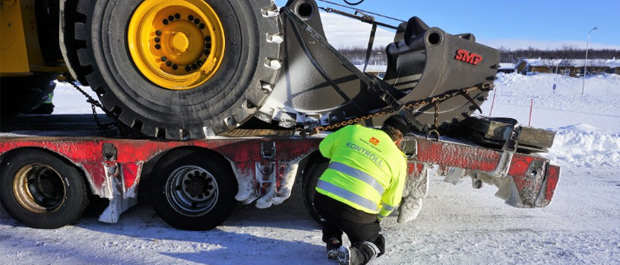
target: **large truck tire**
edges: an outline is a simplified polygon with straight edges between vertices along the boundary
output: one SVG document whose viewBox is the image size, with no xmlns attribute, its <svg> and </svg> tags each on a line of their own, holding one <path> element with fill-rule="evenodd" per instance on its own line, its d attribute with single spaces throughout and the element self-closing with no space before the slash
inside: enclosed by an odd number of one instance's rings
<svg viewBox="0 0 620 265">
<path fill-rule="evenodd" d="M 150 192 L 152 205 L 160 217 L 168 224 L 179 229 L 196 231 L 213 229 L 225 221 L 233 211 L 237 203 L 235 196 L 238 190 L 237 182 L 229 163 L 222 158 L 203 150 L 180 149 L 172 151 L 161 158 L 153 171 L 154 174 L 150 184 Z"/>
<path fill-rule="evenodd" d="M 54 92 L 56 85 L 54 81 L 56 78 L 56 74 L 40 73 L 36 73 L 32 76 L 14 77 L 4 77 L 0 78 L 0 116 L 7 117 L 27 113 L 34 110 L 43 104 L 46 100 L 48 95 Z"/>
<path fill-rule="evenodd" d="M 88 205 L 88 194 L 82 174 L 76 167 L 60 157 L 46 151 L 35 149 L 22 149 L 9 154 L 0 165 L 0 199 L 3 206 L 8 213 L 19 222 L 33 228 L 55 229 L 72 223 L 81 217 Z"/>
<path fill-rule="evenodd" d="M 75 25 L 75 39 L 86 44 L 78 51 L 79 63 L 93 71 L 84 78 L 99 97 L 105 107 L 127 125 L 149 136 L 177 140 L 200 139 L 212 134 L 220 134 L 236 128 L 250 118 L 267 97 L 278 76 L 281 38 L 277 8 L 272 0 L 152 0 L 148 1 L 136 0 L 113 1 L 109 0 L 80 0 L 77 7 L 78 20 Z"/>
<path fill-rule="evenodd" d="M 329 160 L 325 158 L 321 157 L 316 160 L 312 162 L 308 165 L 308 169 L 304 173 L 302 187 L 302 195 L 304 204 L 309 214 L 317 223 L 321 223 L 321 219 L 320 215 L 316 209 L 314 205 L 314 200 L 316 193 L 316 188 L 318 181 L 320 177 L 325 171 L 329 165 Z"/>
</svg>

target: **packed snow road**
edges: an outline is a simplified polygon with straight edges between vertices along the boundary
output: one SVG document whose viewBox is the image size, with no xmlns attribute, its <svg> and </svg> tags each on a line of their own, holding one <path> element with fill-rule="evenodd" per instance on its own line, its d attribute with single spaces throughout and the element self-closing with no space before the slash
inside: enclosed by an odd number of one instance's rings
<svg viewBox="0 0 620 265">
<path fill-rule="evenodd" d="M 472 189 L 467 178 L 455 186 L 434 178 L 422 212 L 416 220 L 406 224 L 397 224 L 393 215 L 382 222 L 387 240 L 387 253 L 373 264 L 620 264 L 620 174 L 616 169 L 601 170 L 565 168 L 553 203 L 544 209 L 519 209 L 508 206 L 494 196 L 495 187 L 486 186 L 479 190 Z M 299 196 L 294 196 L 283 204 L 264 210 L 249 207 L 239 206 L 228 221 L 215 230 L 200 232 L 180 231 L 169 226 L 159 219 L 148 203 L 141 203 L 123 215 L 118 224 L 106 224 L 98 222 L 95 213 L 89 213 L 74 225 L 54 230 L 40 230 L 24 227 L 8 216 L 4 210 L 0 210 L 0 256 L 4 264 L 335 264 L 325 258 L 319 227 L 306 213 Z"/>
</svg>

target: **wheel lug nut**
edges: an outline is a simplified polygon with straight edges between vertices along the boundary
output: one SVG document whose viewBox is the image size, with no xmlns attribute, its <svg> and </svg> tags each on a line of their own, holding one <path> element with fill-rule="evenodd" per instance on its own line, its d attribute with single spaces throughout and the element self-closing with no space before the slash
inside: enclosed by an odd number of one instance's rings
<svg viewBox="0 0 620 265">
<path fill-rule="evenodd" d="M 159 30 L 158 30 L 154 33 L 158 36 L 161 36 L 162 32 Z"/>
<path fill-rule="evenodd" d="M 166 66 L 170 67 L 172 64 L 170 61 L 166 61 Z"/>
<path fill-rule="evenodd" d="M 199 24 L 200 22 L 200 21 L 197 17 L 196 20 L 195 18 L 193 22 L 196 24 Z"/>
<path fill-rule="evenodd" d="M 195 64 L 194 64 L 190 67 L 195 70 L 199 67 Z"/>
<path fill-rule="evenodd" d="M 191 69 L 191 67 L 189 65 L 185 67 L 186 72 L 187 71 L 190 71 Z"/>
<path fill-rule="evenodd" d="M 191 20 L 195 20 L 194 19 L 193 15 L 189 15 L 188 20 L 193 21 Z"/>
<path fill-rule="evenodd" d="M 163 22 L 164 25 L 166 25 L 170 22 L 166 19 L 164 19 Z"/>
<path fill-rule="evenodd" d="M 211 42 L 211 36 L 205 36 L 205 42 Z"/>
<path fill-rule="evenodd" d="M 200 23 L 199 26 L 200 29 L 204 29 L 206 26 L 202 23 Z"/>
<path fill-rule="evenodd" d="M 174 15 L 175 20 L 176 19 L 180 19 L 181 15 L 177 13 Z"/>
<path fill-rule="evenodd" d="M 172 67 L 173 70 L 177 70 L 178 68 L 179 67 L 175 64 L 173 64 Z"/>
<path fill-rule="evenodd" d="M 171 14 L 169 17 L 168 15 L 168 20 L 171 21 L 173 21 L 175 19 Z"/>
<path fill-rule="evenodd" d="M 167 61 L 167 57 L 166 56 L 162 56 L 161 59 L 162 62 L 166 62 Z"/>
<path fill-rule="evenodd" d="M 161 50 L 161 45 L 160 44 L 156 44 L 155 47 L 155 48 L 159 50 L 160 48 Z"/>
<path fill-rule="evenodd" d="M 158 43 L 160 42 L 160 38 L 158 37 L 157 37 L 153 40 Z"/>
</svg>

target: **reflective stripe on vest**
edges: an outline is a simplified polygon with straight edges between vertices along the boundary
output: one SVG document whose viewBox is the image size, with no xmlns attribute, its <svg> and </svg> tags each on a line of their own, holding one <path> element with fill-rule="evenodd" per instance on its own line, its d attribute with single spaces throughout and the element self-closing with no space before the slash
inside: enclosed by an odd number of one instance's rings
<svg viewBox="0 0 620 265">
<path fill-rule="evenodd" d="M 380 204 L 382 205 L 383 210 L 388 211 L 392 211 L 396 208 L 392 206 L 384 203 Z"/>
<path fill-rule="evenodd" d="M 328 168 L 335 170 L 355 178 L 366 183 L 371 186 L 381 195 L 384 193 L 384 187 L 373 177 L 362 171 L 341 163 L 337 162 L 331 162 Z"/>
<path fill-rule="evenodd" d="M 380 218 L 384 218 L 387 216 L 383 214 L 387 213 L 385 212 L 390 212 L 390 213 L 396 208 L 394 207 L 384 203 L 382 203 L 382 209 L 378 214 L 378 215 Z"/>
<path fill-rule="evenodd" d="M 377 204 L 370 200 L 347 190 L 325 181 L 319 179 L 317 186 L 319 188 L 338 196 L 356 204 L 365 208 L 369 210 L 376 211 L 377 209 Z"/>
</svg>

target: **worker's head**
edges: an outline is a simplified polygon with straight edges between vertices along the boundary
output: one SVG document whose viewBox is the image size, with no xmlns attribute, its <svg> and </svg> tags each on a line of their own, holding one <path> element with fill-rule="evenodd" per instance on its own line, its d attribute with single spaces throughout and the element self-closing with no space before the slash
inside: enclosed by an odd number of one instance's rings
<svg viewBox="0 0 620 265">
<path fill-rule="evenodd" d="M 381 129 L 389 135 L 395 143 L 399 143 L 407 132 L 409 127 L 408 121 L 403 117 L 399 115 L 392 115 L 386 120 L 384 122 Z"/>
</svg>

